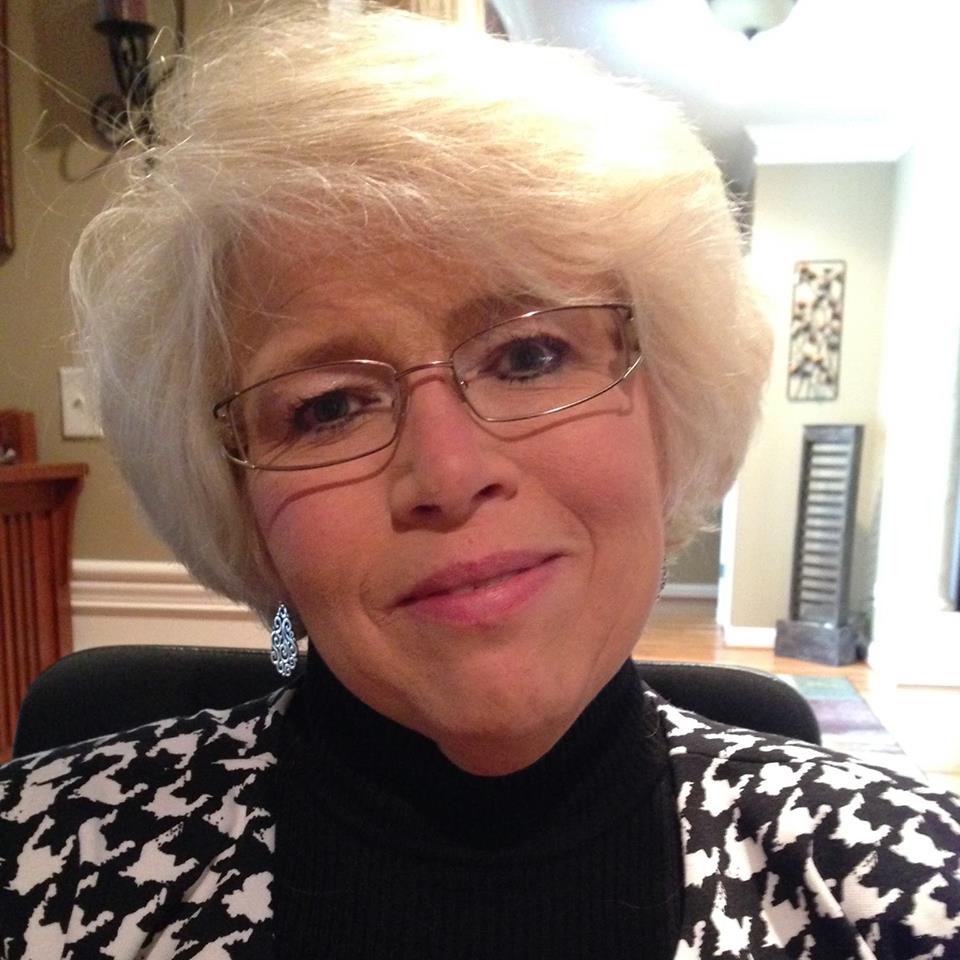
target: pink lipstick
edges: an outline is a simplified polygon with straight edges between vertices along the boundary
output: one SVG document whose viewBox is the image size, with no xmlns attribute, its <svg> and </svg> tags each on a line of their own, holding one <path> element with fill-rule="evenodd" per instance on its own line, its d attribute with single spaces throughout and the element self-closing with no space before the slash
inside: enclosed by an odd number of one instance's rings
<svg viewBox="0 0 960 960">
<path fill-rule="evenodd" d="M 560 554 L 549 552 L 511 551 L 491 555 L 478 561 L 455 563 L 421 581 L 398 601 L 397 605 L 415 616 L 461 626 L 476 626 L 495 623 L 516 611 L 537 594 L 554 576 Z"/>
</svg>

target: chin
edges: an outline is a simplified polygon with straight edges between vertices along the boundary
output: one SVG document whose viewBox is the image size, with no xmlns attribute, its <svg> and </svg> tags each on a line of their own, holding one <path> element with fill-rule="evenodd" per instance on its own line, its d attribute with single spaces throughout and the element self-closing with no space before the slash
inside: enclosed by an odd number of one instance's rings
<svg viewBox="0 0 960 960">
<path fill-rule="evenodd" d="M 571 679 L 545 675 L 536 678 L 502 671 L 490 676 L 478 676 L 476 672 L 444 685 L 445 695 L 441 702 L 422 702 L 415 707 L 418 717 L 417 730 L 436 742 L 442 751 L 457 765 L 478 773 L 510 772 L 534 762 L 557 742 L 578 717 L 596 691 Z"/>
</svg>

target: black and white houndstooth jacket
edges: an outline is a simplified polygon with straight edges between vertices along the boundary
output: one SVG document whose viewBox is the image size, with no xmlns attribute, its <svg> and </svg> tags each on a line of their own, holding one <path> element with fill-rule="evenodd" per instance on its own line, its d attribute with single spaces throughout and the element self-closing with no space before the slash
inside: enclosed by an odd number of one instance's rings
<svg viewBox="0 0 960 960">
<path fill-rule="evenodd" d="M 209 711 L 17 760 L 0 769 L 0 956 L 5 960 L 135 960 L 265 960 L 273 955 L 271 894 L 274 827 L 271 805 L 278 736 L 292 691 L 286 690 L 227 711 Z M 676 960 L 707 958 L 880 958 L 960 958 L 960 800 L 822 749 L 719 725 L 674 708 L 650 692 L 657 704 L 670 747 L 684 854 L 684 919 Z"/>
</svg>

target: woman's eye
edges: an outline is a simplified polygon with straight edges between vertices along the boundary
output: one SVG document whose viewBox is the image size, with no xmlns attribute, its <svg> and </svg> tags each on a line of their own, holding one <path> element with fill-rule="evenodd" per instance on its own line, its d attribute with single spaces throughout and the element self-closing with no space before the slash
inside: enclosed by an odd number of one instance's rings
<svg viewBox="0 0 960 960">
<path fill-rule="evenodd" d="M 352 417 L 357 415 L 366 405 L 363 398 L 343 390 L 332 390 L 321 394 L 303 399 L 294 407 L 292 419 L 294 426 L 299 433 L 317 432 L 344 424 Z"/>
<path fill-rule="evenodd" d="M 528 337 L 512 341 L 497 350 L 489 366 L 489 372 L 503 379 L 521 380 L 532 379 L 554 371 L 563 364 L 569 352 L 569 345 L 563 340 L 552 337 Z"/>
</svg>

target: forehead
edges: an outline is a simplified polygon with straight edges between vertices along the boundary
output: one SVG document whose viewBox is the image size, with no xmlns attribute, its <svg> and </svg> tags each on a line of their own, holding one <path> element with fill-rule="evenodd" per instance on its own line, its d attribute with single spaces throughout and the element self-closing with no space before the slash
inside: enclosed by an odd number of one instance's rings
<svg viewBox="0 0 960 960">
<path fill-rule="evenodd" d="M 450 263 L 428 254 L 393 248 L 368 257 L 277 256 L 265 251 L 242 258 L 230 272 L 225 304 L 237 356 L 240 377 L 244 385 L 286 370 L 330 360 L 358 358 L 377 359 L 403 366 L 438 357 L 481 327 L 540 305 L 534 298 L 491 288 L 467 265 Z"/>
</svg>

